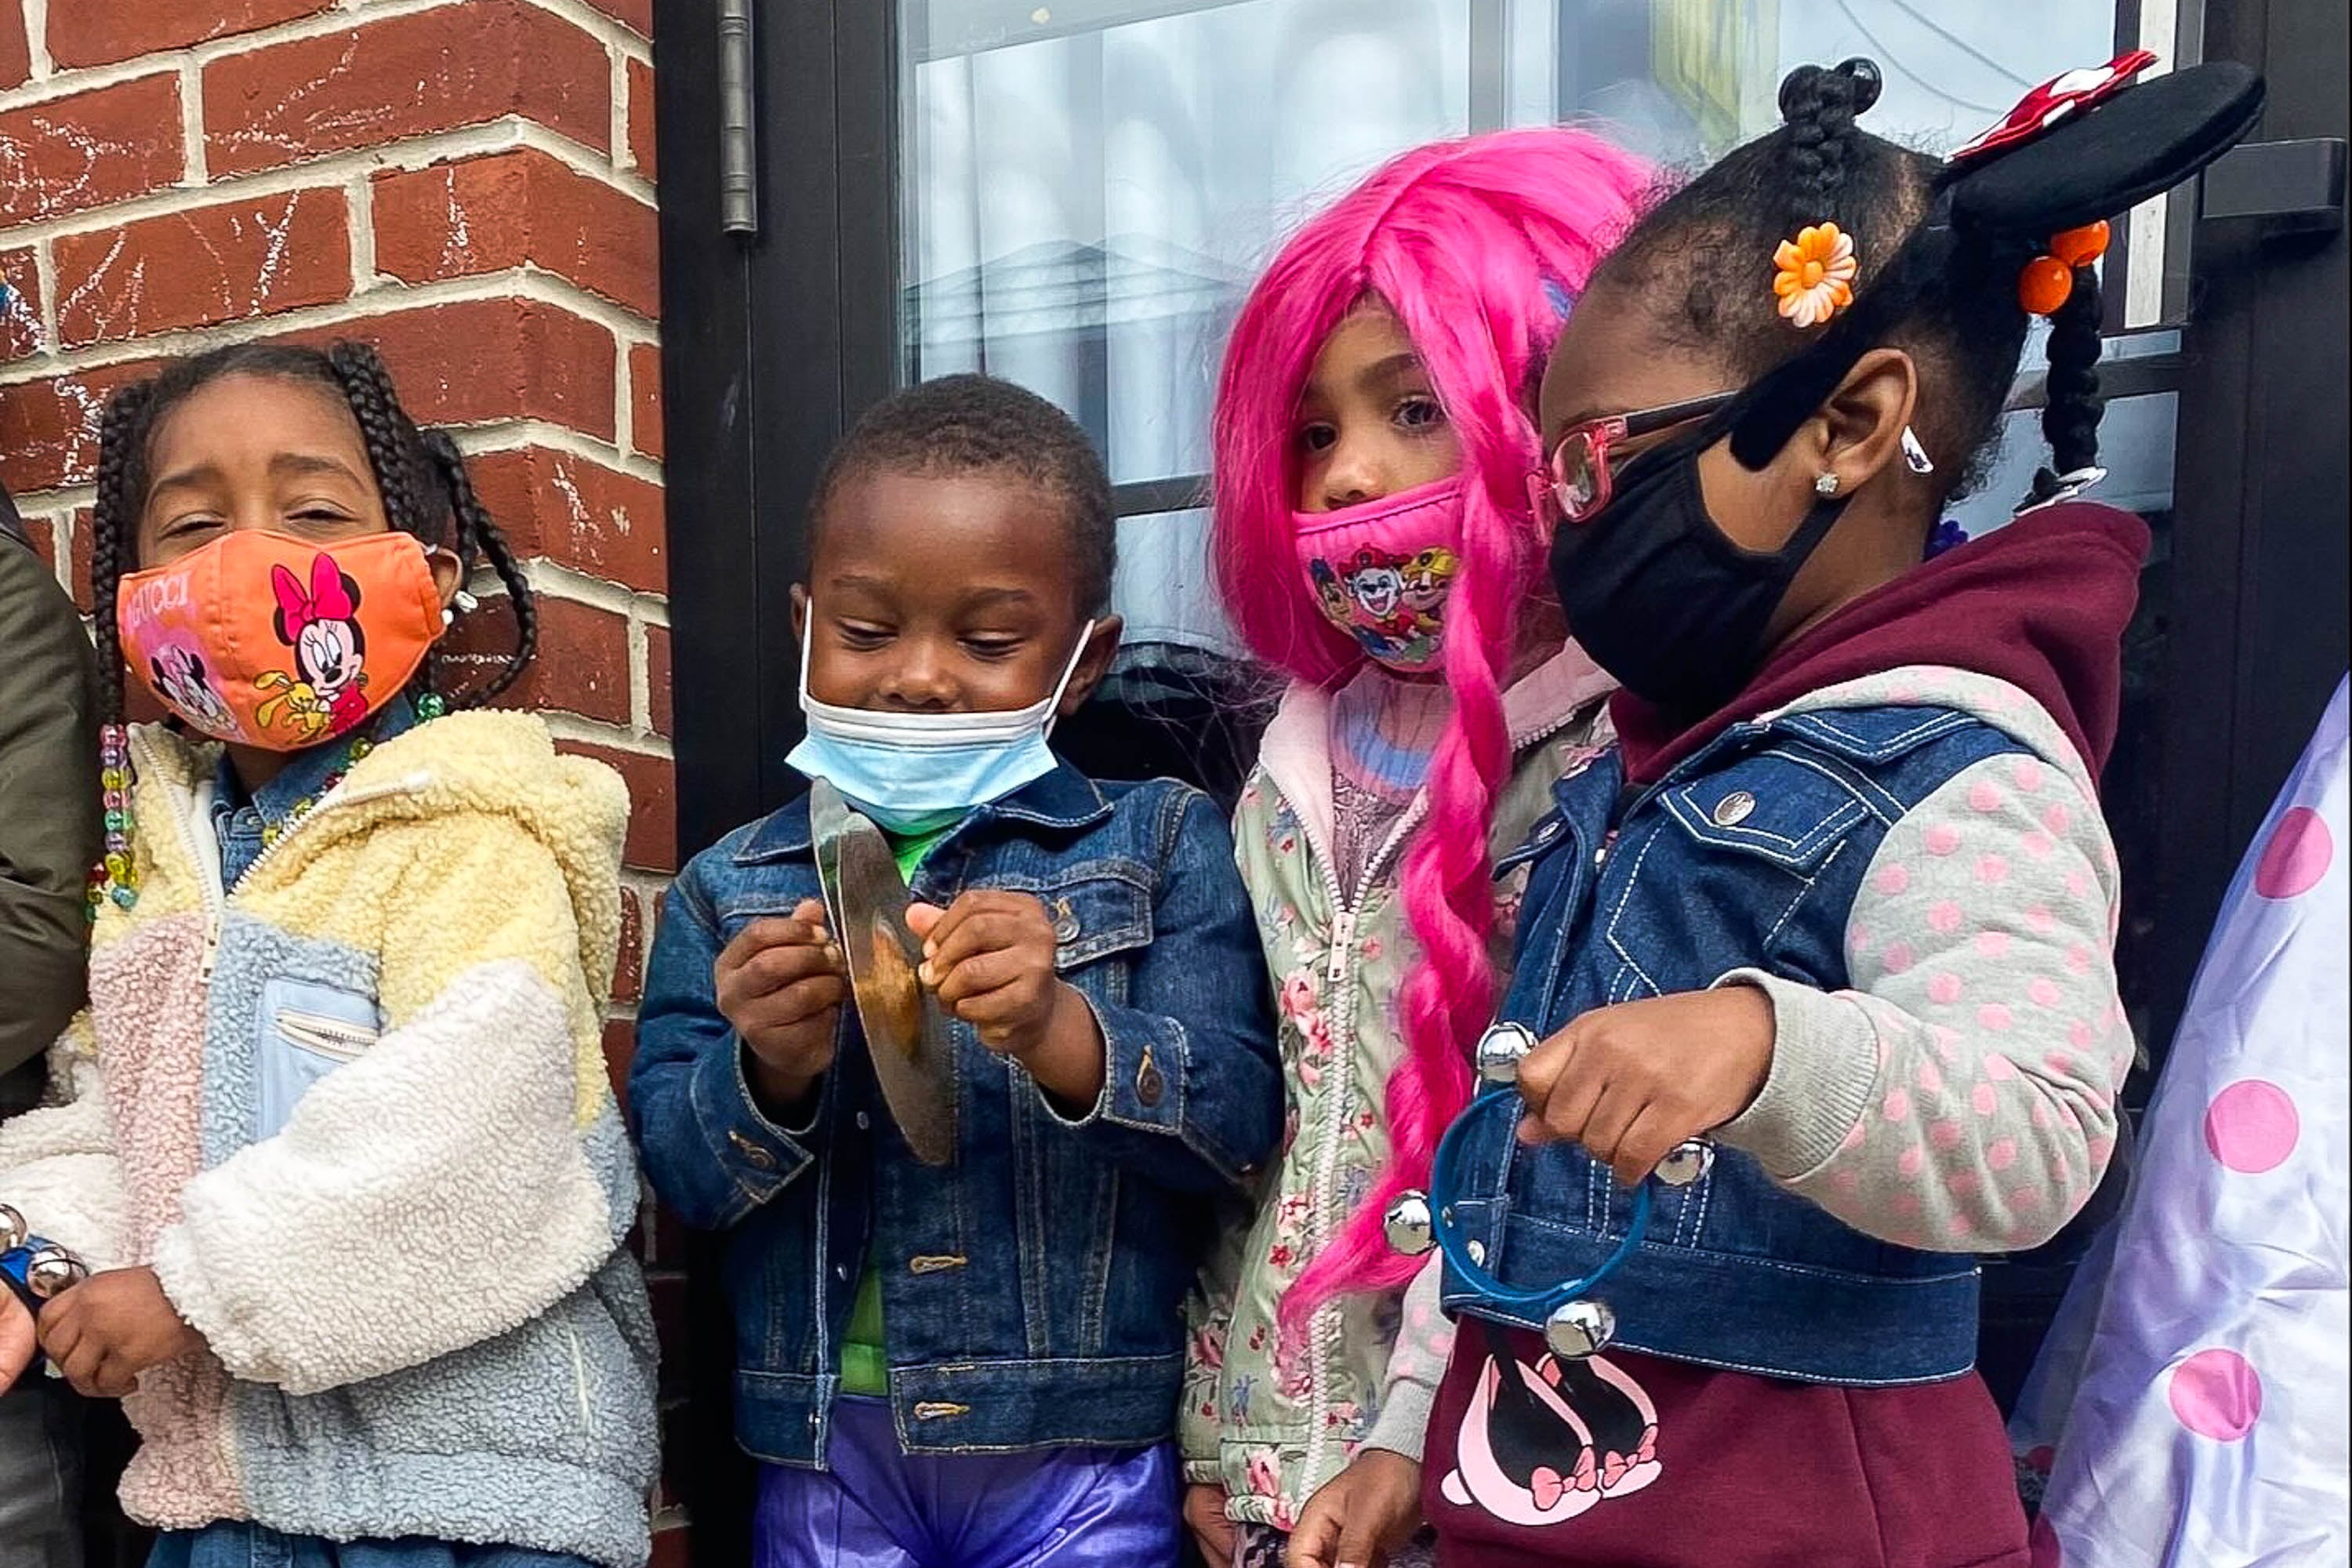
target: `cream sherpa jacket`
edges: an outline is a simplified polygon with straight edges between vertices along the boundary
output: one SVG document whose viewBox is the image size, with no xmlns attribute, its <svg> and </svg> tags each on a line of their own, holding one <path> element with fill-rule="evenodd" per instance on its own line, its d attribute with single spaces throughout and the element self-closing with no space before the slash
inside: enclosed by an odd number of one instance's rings
<svg viewBox="0 0 2352 1568">
<path fill-rule="evenodd" d="M 132 1517 L 166 1529 L 246 1519 L 288 1533 L 344 1538 L 419 1536 L 569 1552 L 625 1568 L 648 1556 L 645 1500 L 656 1463 L 654 1345 L 641 1277 L 622 1246 L 638 1207 L 639 1182 L 600 1053 L 601 1011 L 616 952 L 625 790 L 606 769 L 559 754 L 535 717 L 456 713 L 387 740 L 226 890 L 208 805 L 216 753 L 154 728 L 134 733 L 137 907 L 103 909 L 94 934 L 90 1009 L 53 1053 L 53 1104 L 0 1129 L 0 1197 L 100 1268 L 149 1264 L 209 1350 L 149 1371 L 126 1405 L 143 1440 L 122 1489 Z"/>
</svg>

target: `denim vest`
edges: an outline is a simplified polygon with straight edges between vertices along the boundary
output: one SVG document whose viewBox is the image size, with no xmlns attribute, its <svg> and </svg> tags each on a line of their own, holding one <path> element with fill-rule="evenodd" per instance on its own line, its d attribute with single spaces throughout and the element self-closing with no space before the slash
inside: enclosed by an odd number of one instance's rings
<svg viewBox="0 0 2352 1568">
<path fill-rule="evenodd" d="M 1734 968 L 1757 968 L 1829 992 L 1848 984 L 1843 949 L 1849 910 L 1880 842 L 1894 822 L 1958 773 L 1987 757 L 2027 749 L 1965 711 L 1929 706 L 1817 710 L 1737 725 L 1627 801 L 1622 760 L 1614 752 L 1555 785 L 1555 808 L 1501 867 L 1532 859 L 1514 980 L 1501 1014 L 1547 1037 L 1594 1007 L 1707 987 Z M 1595 1292 L 1614 1309 L 1623 1348 L 1739 1372 L 1864 1387 L 1937 1380 L 1968 1371 L 1976 1354 L 1978 1272 L 1972 1258 L 1910 1250 L 1865 1237 L 1773 1183 L 1751 1155 L 1724 1145 L 1706 1177 L 1685 1189 L 1657 1189 L 1646 1240 Z M 1526 1289 L 1590 1274 L 1626 1234 L 1631 1194 L 1574 1143 L 1521 1148 L 1508 1117 L 1492 1116 L 1465 1135 L 1456 1220 L 1505 1284 Z M 1444 1306 L 1529 1329 L 1541 1325 L 1481 1300 L 1449 1268 Z"/>
<path fill-rule="evenodd" d="M 1171 1435 L 1183 1363 L 1182 1300 L 1211 1235 L 1213 1195 L 1243 1187 L 1276 1145 L 1284 1110 L 1268 986 L 1226 825 L 1204 795 L 1171 781 L 1099 785 L 1066 765 L 952 829 L 916 871 L 913 896 L 943 906 L 967 888 L 1033 892 L 1054 919 L 1059 975 L 1091 1003 L 1106 1040 L 1106 1089 L 1092 1110 L 1074 1118 L 1050 1103 L 1025 1072 L 955 1023 L 959 1103 L 956 1157 L 940 1169 L 918 1163 L 888 1116 L 850 1007 L 843 1008 L 840 1049 L 807 1127 L 775 1126 L 745 1086 L 740 1046 L 712 1001 L 712 960 L 753 919 L 785 913 L 818 891 L 804 798 L 695 858 L 670 892 L 648 972 L 630 1100 L 646 1170 L 659 1194 L 691 1226 L 729 1234 L 724 1276 L 736 1329 L 736 1435 L 755 1458 L 805 1466 L 823 1463 L 843 1341 L 862 1268 L 870 1258 L 881 1277 L 891 1403 L 907 1449 L 936 1452 L 1154 1443 Z"/>
</svg>

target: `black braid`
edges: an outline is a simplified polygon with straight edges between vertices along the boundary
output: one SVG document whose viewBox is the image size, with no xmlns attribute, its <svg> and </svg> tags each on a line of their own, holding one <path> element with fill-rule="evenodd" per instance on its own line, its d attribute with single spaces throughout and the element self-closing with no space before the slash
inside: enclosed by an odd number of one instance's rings
<svg viewBox="0 0 2352 1568">
<path fill-rule="evenodd" d="M 516 647 L 499 674 L 478 689 L 467 693 L 457 705 L 470 707 L 488 703 L 511 688 L 535 658 L 538 626 L 534 591 L 505 537 L 479 501 L 460 450 L 446 431 L 435 429 L 422 432 L 422 445 L 446 488 L 455 525 L 459 556 L 470 566 L 478 556 L 491 567 L 506 589 L 516 627 Z"/>
<path fill-rule="evenodd" d="M 1832 69 L 1803 65 L 1790 73 L 1780 89 L 1779 102 L 1786 126 L 1786 156 L 1791 179 L 1787 192 L 1792 203 L 1787 217 L 1794 225 L 1837 219 L 1844 211 L 1843 197 L 1854 150 L 1855 121 L 1878 98 L 1882 81 L 1875 66 L 1867 60 L 1849 59 Z"/>
<path fill-rule="evenodd" d="M 96 498 L 91 521 L 91 567 L 94 640 L 101 675 L 100 721 L 104 724 L 124 723 L 124 665 L 119 643 L 116 607 L 119 583 L 127 564 L 135 566 L 137 514 L 144 501 L 144 453 L 155 403 L 153 382 L 140 382 L 124 386 L 109 400 L 102 416 Z"/>
<path fill-rule="evenodd" d="M 2053 315 L 2047 344 L 2046 399 L 2041 424 L 2052 455 L 2050 466 L 2037 470 L 2032 484 L 2032 500 L 2039 503 L 2057 495 L 2063 477 L 2095 466 L 2098 454 L 2098 427 L 2104 407 L 2096 368 L 2102 349 L 2097 275 L 2090 266 L 2074 269 L 2072 290 L 2063 305 Z"/>
<path fill-rule="evenodd" d="M 389 374 L 373 348 L 362 343 L 345 342 L 332 345 L 327 358 L 362 432 L 391 526 L 437 545 L 448 542 L 440 535 L 438 513 L 424 502 L 424 491 L 418 483 L 419 433 L 400 405 Z"/>
</svg>

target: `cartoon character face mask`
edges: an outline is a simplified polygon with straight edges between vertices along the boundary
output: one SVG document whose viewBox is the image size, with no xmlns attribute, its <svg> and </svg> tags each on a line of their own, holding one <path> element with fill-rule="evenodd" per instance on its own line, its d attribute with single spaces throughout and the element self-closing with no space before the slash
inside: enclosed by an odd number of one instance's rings
<svg viewBox="0 0 2352 1568">
<path fill-rule="evenodd" d="M 1464 480 L 1457 475 L 1360 505 L 1321 513 L 1296 512 L 1294 521 L 1300 566 L 1324 616 L 1358 643 L 1369 657 L 1402 674 L 1425 673 L 1441 658 L 1444 605 L 1457 570 Z"/>
<path fill-rule="evenodd" d="M 126 662 L 142 683 L 188 725 L 217 740 L 281 751 L 299 750 L 349 732 L 402 689 L 447 624 L 426 547 L 414 536 L 397 531 L 322 545 L 265 531 L 231 531 L 173 563 L 125 576 L 118 590 L 117 624 Z"/>
</svg>

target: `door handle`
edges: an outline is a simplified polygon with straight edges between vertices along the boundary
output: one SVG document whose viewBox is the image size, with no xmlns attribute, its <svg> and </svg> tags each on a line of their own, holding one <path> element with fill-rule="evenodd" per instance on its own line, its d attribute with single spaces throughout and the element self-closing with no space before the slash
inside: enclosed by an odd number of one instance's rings
<svg viewBox="0 0 2352 1568">
<path fill-rule="evenodd" d="M 2242 144 L 2214 163 L 2202 175 L 2199 214 L 2203 220 L 2255 219 L 2268 234 L 2331 232 L 2342 226 L 2346 184 L 2346 140 L 2339 138 L 2318 138 Z"/>
</svg>

